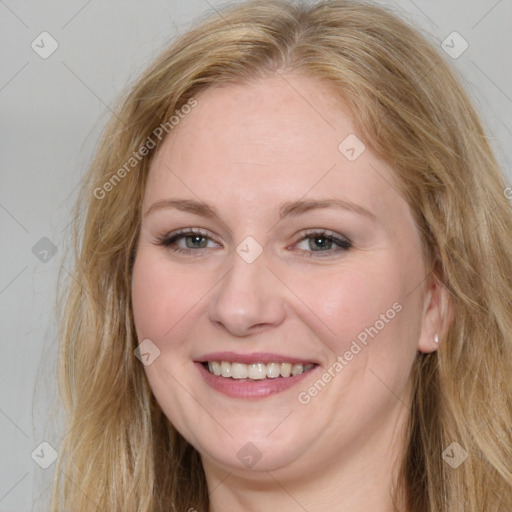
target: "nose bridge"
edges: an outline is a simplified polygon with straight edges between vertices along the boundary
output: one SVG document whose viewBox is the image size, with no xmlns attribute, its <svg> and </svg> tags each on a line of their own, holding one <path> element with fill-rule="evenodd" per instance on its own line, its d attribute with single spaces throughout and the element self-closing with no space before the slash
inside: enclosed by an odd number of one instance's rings
<svg viewBox="0 0 512 512">
<path fill-rule="evenodd" d="M 283 296 L 280 283 L 267 267 L 267 260 L 265 253 L 256 254 L 254 243 L 250 240 L 240 244 L 230 257 L 230 269 L 219 283 L 210 306 L 210 321 L 221 324 L 235 335 L 242 336 L 250 333 L 255 326 L 270 325 L 277 325 L 284 320 Z"/>
</svg>

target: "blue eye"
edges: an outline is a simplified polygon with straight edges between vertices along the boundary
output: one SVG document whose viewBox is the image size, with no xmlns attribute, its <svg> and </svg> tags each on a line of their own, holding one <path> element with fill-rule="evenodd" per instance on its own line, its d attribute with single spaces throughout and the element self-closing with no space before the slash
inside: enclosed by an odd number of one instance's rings
<svg viewBox="0 0 512 512">
<path fill-rule="evenodd" d="M 325 230 L 318 230 L 320 231 L 303 232 L 299 235 L 302 237 L 297 245 L 298 246 L 305 243 L 306 247 L 304 256 L 309 257 L 317 256 L 313 253 L 322 253 L 319 257 L 329 256 L 340 252 L 349 250 L 352 246 L 351 241 L 344 237 L 339 237 Z"/>
<path fill-rule="evenodd" d="M 192 228 L 187 228 L 171 235 L 172 236 L 166 236 L 159 240 L 158 244 L 169 248 L 176 253 L 186 253 L 197 252 L 194 250 L 207 248 L 208 240 L 212 241 L 206 232 Z M 185 240 L 185 248 L 179 246 L 178 241 Z"/>
<path fill-rule="evenodd" d="M 351 241 L 344 237 L 337 236 L 333 233 L 323 230 L 317 230 L 317 231 L 301 232 L 299 241 L 295 246 L 299 247 L 302 243 L 307 245 L 300 249 L 305 257 L 322 257 L 334 255 L 349 250 L 352 246 Z M 194 228 L 188 228 L 163 237 L 158 240 L 158 245 L 168 248 L 175 253 L 181 253 L 190 254 L 195 253 L 194 256 L 201 255 L 199 249 L 206 249 L 218 247 L 220 245 L 209 236 L 207 232 Z M 183 241 L 185 246 L 179 244 Z"/>
</svg>

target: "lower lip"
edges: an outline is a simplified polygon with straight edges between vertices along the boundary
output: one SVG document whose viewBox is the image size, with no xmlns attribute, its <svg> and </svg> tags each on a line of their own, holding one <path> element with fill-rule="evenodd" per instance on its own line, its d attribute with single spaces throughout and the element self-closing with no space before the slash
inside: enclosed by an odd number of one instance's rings
<svg viewBox="0 0 512 512">
<path fill-rule="evenodd" d="M 248 380 L 227 378 L 211 374 L 201 363 L 195 362 L 195 364 L 206 383 L 211 387 L 229 397 L 247 399 L 258 399 L 267 397 L 284 391 L 299 383 L 305 378 L 312 374 L 320 366 L 316 366 L 310 370 L 299 375 L 288 377 L 279 377 L 270 379 L 254 380 L 250 381 Z"/>
</svg>

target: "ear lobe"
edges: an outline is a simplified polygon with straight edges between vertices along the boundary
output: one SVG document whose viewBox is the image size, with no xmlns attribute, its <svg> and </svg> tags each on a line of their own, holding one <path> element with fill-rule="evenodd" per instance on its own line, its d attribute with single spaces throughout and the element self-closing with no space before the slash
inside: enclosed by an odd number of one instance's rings
<svg viewBox="0 0 512 512">
<path fill-rule="evenodd" d="M 436 277 L 431 279 L 430 284 L 425 293 L 423 314 L 421 331 L 418 346 L 418 350 L 423 353 L 430 353 L 437 350 L 439 346 L 443 341 L 449 326 L 451 318 L 451 304 L 448 290 L 444 286 Z"/>
</svg>

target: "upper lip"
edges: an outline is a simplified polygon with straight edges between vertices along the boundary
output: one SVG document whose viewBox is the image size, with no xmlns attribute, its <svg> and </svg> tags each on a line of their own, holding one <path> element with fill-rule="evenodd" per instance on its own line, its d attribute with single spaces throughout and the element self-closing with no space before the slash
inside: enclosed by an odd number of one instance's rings
<svg viewBox="0 0 512 512">
<path fill-rule="evenodd" d="M 232 352 L 216 352 L 206 354 L 198 358 L 196 361 L 201 363 L 217 361 L 233 362 L 246 364 L 261 363 L 267 364 L 274 362 L 283 362 L 295 364 L 318 364 L 315 361 L 282 354 L 270 353 L 259 353 L 243 354 Z"/>
</svg>

